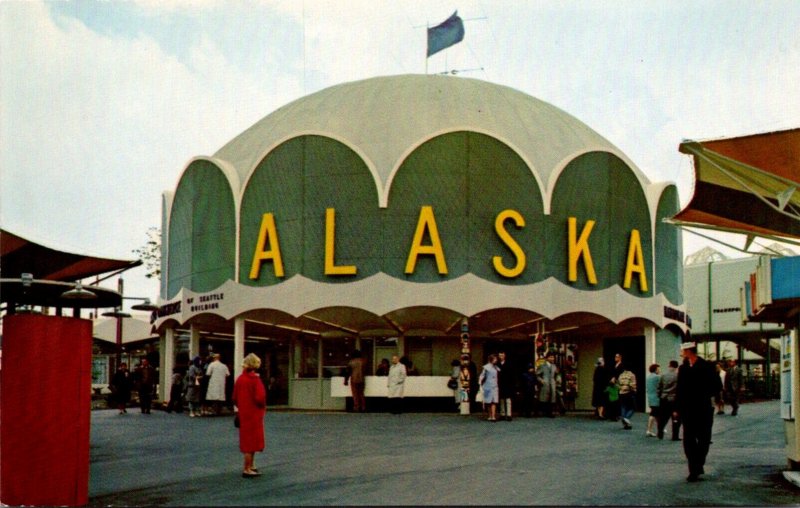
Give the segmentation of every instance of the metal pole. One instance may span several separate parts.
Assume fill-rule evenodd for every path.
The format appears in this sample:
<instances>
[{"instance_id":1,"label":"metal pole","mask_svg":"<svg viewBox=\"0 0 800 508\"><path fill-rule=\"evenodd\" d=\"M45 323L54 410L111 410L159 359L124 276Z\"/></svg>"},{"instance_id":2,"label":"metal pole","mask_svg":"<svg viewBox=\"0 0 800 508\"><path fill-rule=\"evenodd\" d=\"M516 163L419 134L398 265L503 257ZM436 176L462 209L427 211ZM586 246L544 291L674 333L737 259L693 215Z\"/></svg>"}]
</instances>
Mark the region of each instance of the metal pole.
<instances>
[{"instance_id":1,"label":"metal pole","mask_svg":"<svg viewBox=\"0 0 800 508\"><path fill-rule=\"evenodd\" d=\"M713 313L712 309L713 305L713 301L712 274L712 266L714 262L713 260L708 263L708 308L707 312L708 322L708 337L704 343L704 355L707 359L708 355L707 346L709 340L713 338L713 327L712 323L713 319Z\"/></svg>"},{"instance_id":2,"label":"metal pole","mask_svg":"<svg viewBox=\"0 0 800 508\"><path fill-rule=\"evenodd\" d=\"M118 369L121 362L122 346L123 328L122 317L118 316L116 318L116 362L115 369ZM118 280L118 292L122 297L123 293L124 283L121 277ZM120 311L123 309L120 307ZM122 299L121 302L122 305Z\"/></svg>"}]
</instances>

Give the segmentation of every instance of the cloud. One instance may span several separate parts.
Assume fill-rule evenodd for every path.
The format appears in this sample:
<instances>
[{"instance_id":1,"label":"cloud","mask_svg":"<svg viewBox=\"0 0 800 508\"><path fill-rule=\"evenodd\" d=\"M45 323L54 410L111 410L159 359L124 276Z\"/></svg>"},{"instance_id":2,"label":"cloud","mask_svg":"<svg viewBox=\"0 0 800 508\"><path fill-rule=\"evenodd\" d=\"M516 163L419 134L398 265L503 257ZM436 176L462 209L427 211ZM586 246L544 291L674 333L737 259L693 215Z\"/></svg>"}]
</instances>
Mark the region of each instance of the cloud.
<instances>
[{"instance_id":1,"label":"cloud","mask_svg":"<svg viewBox=\"0 0 800 508\"><path fill-rule=\"evenodd\" d=\"M268 87L230 62L214 42L205 37L191 52L190 62L181 61L166 52L157 40L142 34L130 38L96 33L77 20L65 17L56 23L45 5L34 3L6 4L2 8L1 105L0 133L4 146L0 159L3 170L0 216L4 228L68 251L129 259L134 257L131 251L145 243L147 227L160 225L161 191L173 189L183 168L192 156L212 153L259 118L297 94L299 85L290 74L277 73Z\"/></svg>"},{"instance_id":2,"label":"cloud","mask_svg":"<svg viewBox=\"0 0 800 508\"><path fill-rule=\"evenodd\" d=\"M247 1L206 0L165 2L138 0L124 3L64 3L0 2L0 169L0 220L5 228L68 250L117 257L132 257L131 250L145 242L147 227L160 224L160 192L173 189L186 162L196 155L210 155L262 117L294 99L332 85L378 75L416 73L460 70L462 76L487 80L512 87L546 101L579 118L624 151L654 181L676 181L683 203L689 199L692 177L690 160L677 152L678 143L687 136L702 139L797 127L800 108L795 89L800 79L800 55L795 32L800 13L796 3L707 2L688 8L567 2L392 2L383 0ZM444 21L456 8L466 21L465 41L425 61L425 25Z\"/></svg>"}]
</instances>

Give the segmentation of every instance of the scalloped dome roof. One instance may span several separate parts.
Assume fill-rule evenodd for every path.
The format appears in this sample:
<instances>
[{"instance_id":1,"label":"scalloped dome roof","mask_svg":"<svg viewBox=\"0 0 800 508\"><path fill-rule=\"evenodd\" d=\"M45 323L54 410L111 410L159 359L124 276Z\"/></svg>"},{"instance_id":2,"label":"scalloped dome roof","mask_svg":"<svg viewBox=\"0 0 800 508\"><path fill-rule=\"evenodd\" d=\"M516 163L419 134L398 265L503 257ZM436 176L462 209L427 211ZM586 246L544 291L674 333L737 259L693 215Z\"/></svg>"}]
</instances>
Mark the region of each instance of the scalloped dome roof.
<instances>
[{"instance_id":1,"label":"scalloped dome roof","mask_svg":"<svg viewBox=\"0 0 800 508\"><path fill-rule=\"evenodd\" d=\"M551 105L512 88L474 79L436 75L401 75L374 78L333 86L294 101L266 116L221 148L213 157L227 162L238 173L240 182L244 183L255 166L278 144L297 135L314 134L329 136L345 143L357 151L385 187L393 172L411 150L437 134L461 130L481 132L501 140L517 151L539 177L545 188L550 187L552 174L577 155L590 151L605 151L617 155L629 165L643 184L651 183L621 151L578 119Z\"/></svg>"}]
</instances>

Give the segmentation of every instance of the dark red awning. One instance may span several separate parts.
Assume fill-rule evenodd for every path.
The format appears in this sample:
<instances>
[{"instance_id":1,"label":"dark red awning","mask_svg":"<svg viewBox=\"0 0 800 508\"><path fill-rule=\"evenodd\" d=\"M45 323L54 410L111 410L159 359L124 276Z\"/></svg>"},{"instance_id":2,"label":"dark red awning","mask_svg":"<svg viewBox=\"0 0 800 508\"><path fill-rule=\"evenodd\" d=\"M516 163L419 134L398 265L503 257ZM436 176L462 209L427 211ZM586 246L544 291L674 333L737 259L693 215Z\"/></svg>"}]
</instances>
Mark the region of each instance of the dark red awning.
<instances>
[{"instance_id":1,"label":"dark red awning","mask_svg":"<svg viewBox=\"0 0 800 508\"><path fill-rule=\"evenodd\" d=\"M695 178L694 193L688 205L672 219L676 224L685 225L777 239L781 237L800 238L800 128L783 131L708 141L684 141L679 148L680 152L692 155L694 160Z\"/></svg>"},{"instance_id":2,"label":"dark red awning","mask_svg":"<svg viewBox=\"0 0 800 508\"><path fill-rule=\"evenodd\" d=\"M123 271L141 265L142 260L123 260L95 257L61 251L41 245L4 230L0 230L0 272L3 278L20 278L22 273L29 273L37 280L72 282L115 271Z\"/></svg>"}]
</instances>

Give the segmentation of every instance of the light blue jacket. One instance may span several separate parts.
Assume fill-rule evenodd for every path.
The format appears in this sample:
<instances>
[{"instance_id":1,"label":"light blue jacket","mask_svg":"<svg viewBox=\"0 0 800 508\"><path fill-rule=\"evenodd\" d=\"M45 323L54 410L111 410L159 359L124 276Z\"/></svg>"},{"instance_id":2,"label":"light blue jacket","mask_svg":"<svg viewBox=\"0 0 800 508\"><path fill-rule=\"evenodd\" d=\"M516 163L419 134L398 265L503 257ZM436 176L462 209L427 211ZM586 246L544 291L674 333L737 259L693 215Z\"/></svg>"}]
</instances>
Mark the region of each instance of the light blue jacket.
<instances>
[{"instance_id":1,"label":"light blue jacket","mask_svg":"<svg viewBox=\"0 0 800 508\"><path fill-rule=\"evenodd\" d=\"M658 394L658 386L660 379L660 375L653 373L648 373L646 379L646 394L647 402L650 407L660 407L660 400Z\"/></svg>"}]
</instances>

